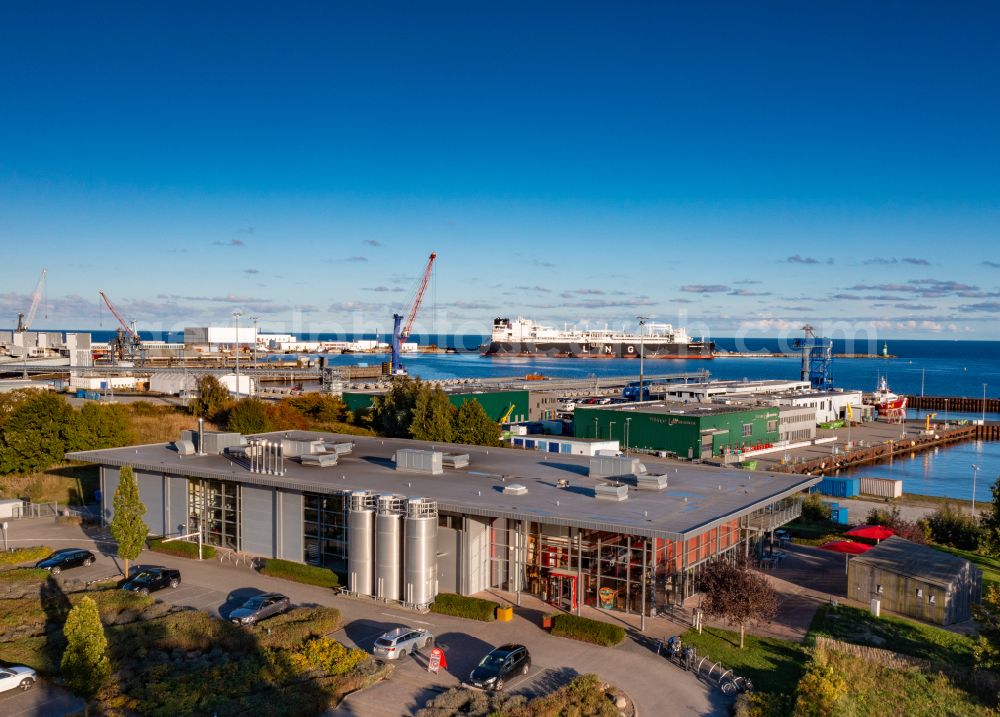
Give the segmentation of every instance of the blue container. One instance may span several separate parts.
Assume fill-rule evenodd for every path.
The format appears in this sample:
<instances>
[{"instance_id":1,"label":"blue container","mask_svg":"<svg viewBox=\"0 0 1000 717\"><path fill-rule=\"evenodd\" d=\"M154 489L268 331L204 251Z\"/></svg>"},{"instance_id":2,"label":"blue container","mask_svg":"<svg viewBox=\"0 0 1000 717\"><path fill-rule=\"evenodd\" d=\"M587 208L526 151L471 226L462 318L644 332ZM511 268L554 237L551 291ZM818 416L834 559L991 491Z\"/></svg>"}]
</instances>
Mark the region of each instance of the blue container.
<instances>
[{"instance_id":1,"label":"blue container","mask_svg":"<svg viewBox=\"0 0 1000 717\"><path fill-rule=\"evenodd\" d=\"M837 497L855 497L859 494L860 488L860 478L851 478L827 477L822 479L816 487L816 491L822 494Z\"/></svg>"},{"instance_id":2,"label":"blue container","mask_svg":"<svg viewBox=\"0 0 1000 717\"><path fill-rule=\"evenodd\" d=\"M76 398L86 398L86 391L83 389L77 389L75 395Z\"/></svg>"}]
</instances>

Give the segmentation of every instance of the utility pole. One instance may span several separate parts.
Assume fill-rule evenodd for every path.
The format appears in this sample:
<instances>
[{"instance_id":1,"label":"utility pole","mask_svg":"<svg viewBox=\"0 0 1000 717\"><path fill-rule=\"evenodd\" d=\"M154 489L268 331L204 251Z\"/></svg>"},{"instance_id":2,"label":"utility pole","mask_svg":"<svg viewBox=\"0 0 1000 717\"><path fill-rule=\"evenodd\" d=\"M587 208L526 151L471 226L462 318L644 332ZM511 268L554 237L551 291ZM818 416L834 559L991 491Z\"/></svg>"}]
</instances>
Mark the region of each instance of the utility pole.
<instances>
[{"instance_id":1,"label":"utility pole","mask_svg":"<svg viewBox=\"0 0 1000 717\"><path fill-rule=\"evenodd\" d=\"M640 352L639 383L639 401L643 401L645 398L643 387L644 383L643 368L644 370L644 326L649 317L643 316L638 316L640 339Z\"/></svg>"},{"instance_id":2,"label":"utility pole","mask_svg":"<svg viewBox=\"0 0 1000 717\"><path fill-rule=\"evenodd\" d=\"M987 384L983 383L983 391L982 414L982 424L985 425L986 402L986 398Z\"/></svg>"},{"instance_id":3,"label":"utility pole","mask_svg":"<svg viewBox=\"0 0 1000 717\"><path fill-rule=\"evenodd\" d=\"M972 499L972 515L974 519L976 517L975 498L976 486L976 482L977 474L980 469L978 465L972 463L973 476Z\"/></svg>"},{"instance_id":4,"label":"utility pole","mask_svg":"<svg viewBox=\"0 0 1000 717\"><path fill-rule=\"evenodd\" d=\"M239 320L242 315L240 311L236 311L232 314L235 320L235 328L236 332L235 341L235 365L236 387L236 400L240 401L240 384L239 361L240 346L239 335Z\"/></svg>"},{"instance_id":5,"label":"utility pole","mask_svg":"<svg viewBox=\"0 0 1000 717\"><path fill-rule=\"evenodd\" d=\"M255 376L254 381L256 381L257 361L258 335L258 325L259 317L252 315L251 320L254 326L254 333L253 340L254 338L253 353L253 367ZM254 388L254 392L256 395L256 382Z\"/></svg>"}]
</instances>

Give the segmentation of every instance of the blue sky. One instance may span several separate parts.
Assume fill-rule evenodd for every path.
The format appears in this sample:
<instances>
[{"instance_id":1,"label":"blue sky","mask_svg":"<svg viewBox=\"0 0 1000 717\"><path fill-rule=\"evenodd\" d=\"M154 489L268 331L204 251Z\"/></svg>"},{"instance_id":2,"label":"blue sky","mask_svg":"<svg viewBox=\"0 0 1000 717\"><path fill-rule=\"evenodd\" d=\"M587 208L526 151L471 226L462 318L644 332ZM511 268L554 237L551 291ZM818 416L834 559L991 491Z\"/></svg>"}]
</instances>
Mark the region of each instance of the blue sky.
<instances>
[{"instance_id":1,"label":"blue sky","mask_svg":"<svg viewBox=\"0 0 1000 717\"><path fill-rule=\"evenodd\" d=\"M1000 339L1000 50L994 40L1000 4L983 2L465 3L5 3L0 6L0 225L0 326L13 325L44 265L49 270L46 302L35 328L94 328L112 325L96 294L102 288L141 329L162 330L230 320L234 309L259 316L264 329L305 331L385 331L410 294L430 250L441 256L417 329L465 333L486 332L493 316L522 314L549 323L622 324L641 314L688 326L694 335L787 334L807 321L833 335Z\"/></svg>"}]
</instances>

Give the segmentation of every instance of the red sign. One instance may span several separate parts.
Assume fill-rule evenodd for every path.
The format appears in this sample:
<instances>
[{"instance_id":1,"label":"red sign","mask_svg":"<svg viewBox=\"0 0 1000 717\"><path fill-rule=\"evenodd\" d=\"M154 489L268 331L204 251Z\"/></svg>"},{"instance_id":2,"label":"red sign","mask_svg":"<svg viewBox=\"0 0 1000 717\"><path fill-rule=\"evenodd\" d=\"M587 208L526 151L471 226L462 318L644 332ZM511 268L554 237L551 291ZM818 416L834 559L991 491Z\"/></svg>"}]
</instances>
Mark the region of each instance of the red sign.
<instances>
[{"instance_id":1,"label":"red sign","mask_svg":"<svg viewBox=\"0 0 1000 717\"><path fill-rule=\"evenodd\" d=\"M428 671L437 674L440 667L446 669L448 668L444 652L439 648L435 647L432 651L429 660L428 667Z\"/></svg>"}]
</instances>

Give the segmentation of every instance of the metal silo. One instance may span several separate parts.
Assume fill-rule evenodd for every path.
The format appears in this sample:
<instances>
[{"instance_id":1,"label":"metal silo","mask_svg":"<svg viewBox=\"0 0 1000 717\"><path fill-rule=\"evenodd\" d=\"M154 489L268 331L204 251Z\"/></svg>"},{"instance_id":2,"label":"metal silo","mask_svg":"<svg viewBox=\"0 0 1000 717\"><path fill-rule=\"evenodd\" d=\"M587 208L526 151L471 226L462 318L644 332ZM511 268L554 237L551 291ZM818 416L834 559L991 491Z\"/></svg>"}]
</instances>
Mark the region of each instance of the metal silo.
<instances>
[{"instance_id":1,"label":"metal silo","mask_svg":"<svg viewBox=\"0 0 1000 717\"><path fill-rule=\"evenodd\" d=\"M377 513L375 519L375 596L382 599L397 601L402 600L402 566L401 561L402 539L402 517L405 510L405 497L391 494L382 494L377 497Z\"/></svg>"},{"instance_id":2,"label":"metal silo","mask_svg":"<svg viewBox=\"0 0 1000 717\"><path fill-rule=\"evenodd\" d=\"M354 491L350 497L350 509L348 515L348 586L350 592L361 595L373 595L373 550L374 528L374 508L375 496L367 491Z\"/></svg>"},{"instance_id":3,"label":"metal silo","mask_svg":"<svg viewBox=\"0 0 1000 717\"><path fill-rule=\"evenodd\" d=\"M436 502L419 498L407 500L405 524L404 602L412 607L422 607L432 602L437 593L436 555L437 509Z\"/></svg>"}]
</instances>

